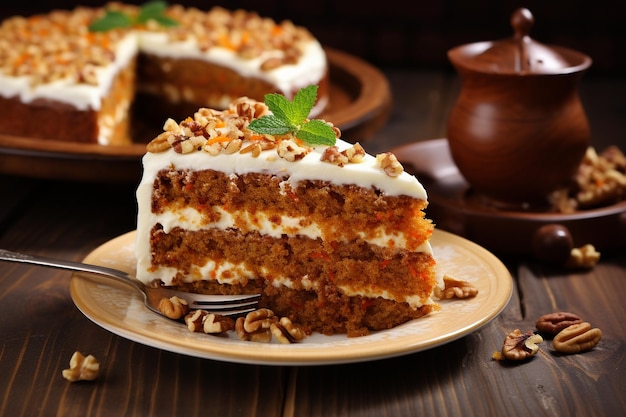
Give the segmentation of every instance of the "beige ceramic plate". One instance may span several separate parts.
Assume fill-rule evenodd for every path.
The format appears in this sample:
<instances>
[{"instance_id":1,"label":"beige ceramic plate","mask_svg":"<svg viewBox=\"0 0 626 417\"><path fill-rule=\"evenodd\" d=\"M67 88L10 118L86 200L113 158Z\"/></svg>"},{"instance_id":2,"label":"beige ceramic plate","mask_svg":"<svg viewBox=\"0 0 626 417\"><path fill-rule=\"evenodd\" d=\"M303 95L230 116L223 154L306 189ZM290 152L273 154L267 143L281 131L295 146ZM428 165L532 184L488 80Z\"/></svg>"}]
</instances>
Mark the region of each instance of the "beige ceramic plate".
<instances>
[{"instance_id":1,"label":"beige ceramic plate","mask_svg":"<svg viewBox=\"0 0 626 417\"><path fill-rule=\"evenodd\" d=\"M470 282L480 290L476 298L463 300L442 301L440 311L392 329L357 338L348 338L343 335L328 336L313 334L300 343L287 345L276 343L264 344L260 350L258 343L239 341L233 333L230 337L219 337L190 332L184 325L155 314L146 308L139 293L130 286L101 278L96 278L75 273L70 284L71 295L77 307L90 319L102 327L118 335L143 344L170 351L199 357L232 362L271 365L314 365L359 362L392 357L432 348L454 340L475 331L497 316L507 304L512 292L512 279L506 267L491 253L468 240L437 229L433 235L432 243L440 271ZM134 246L135 232L130 232L105 243L86 257L85 262L134 272Z\"/></svg>"}]
</instances>

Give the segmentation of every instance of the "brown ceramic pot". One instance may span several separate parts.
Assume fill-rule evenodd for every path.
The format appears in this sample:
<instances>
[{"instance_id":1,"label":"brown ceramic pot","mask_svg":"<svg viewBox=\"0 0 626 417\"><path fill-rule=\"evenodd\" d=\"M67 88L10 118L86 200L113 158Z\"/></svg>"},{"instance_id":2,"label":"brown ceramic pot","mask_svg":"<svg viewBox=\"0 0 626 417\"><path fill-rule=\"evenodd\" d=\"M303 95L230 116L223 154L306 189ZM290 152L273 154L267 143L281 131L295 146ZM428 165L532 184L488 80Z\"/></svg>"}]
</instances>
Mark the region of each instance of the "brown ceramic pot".
<instances>
[{"instance_id":1,"label":"brown ceramic pot","mask_svg":"<svg viewBox=\"0 0 626 417\"><path fill-rule=\"evenodd\" d=\"M553 191L568 184L589 145L590 131L586 115L578 93L578 86L581 76L591 64L591 59L582 53L556 46L548 47L532 40L528 35L534 19L527 9L518 9L511 19L515 35L511 38L496 42L482 42L465 45L450 50L447 55L462 79L462 89L449 117L447 132L451 153L456 165L478 195L482 196L490 203L506 207L540 207L546 204L548 195Z\"/></svg>"}]
</instances>

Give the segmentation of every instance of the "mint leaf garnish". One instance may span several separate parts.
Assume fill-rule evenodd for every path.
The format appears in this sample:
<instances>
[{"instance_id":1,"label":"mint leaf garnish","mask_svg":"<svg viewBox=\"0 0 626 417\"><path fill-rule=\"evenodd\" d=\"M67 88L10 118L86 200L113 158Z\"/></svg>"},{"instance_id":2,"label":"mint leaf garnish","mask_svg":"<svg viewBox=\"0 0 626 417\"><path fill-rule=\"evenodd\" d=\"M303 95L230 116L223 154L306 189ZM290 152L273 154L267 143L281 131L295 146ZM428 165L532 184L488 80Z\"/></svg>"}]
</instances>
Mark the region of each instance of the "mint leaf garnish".
<instances>
[{"instance_id":1,"label":"mint leaf garnish","mask_svg":"<svg viewBox=\"0 0 626 417\"><path fill-rule=\"evenodd\" d=\"M295 137L311 145L324 145L333 146L336 141L336 135L332 127L323 120L306 120L316 102L318 86L312 85L299 90L291 101L279 94L268 94L264 96L265 102L272 114L251 121L248 128L258 133L275 135L286 134L292 132Z\"/></svg>"},{"instance_id":2,"label":"mint leaf garnish","mask_svg":"<svg viewBox=\"0 0 626 417\"><path fill-rule=\"evenodd\" d=\"M121 11L107 9L105 15L101 18L91 23L88 29L92 32L105 32L117 28L126 28L147 23L150 20L154 20L162 26L167 27L177 26L178 22L165 15L167 7L167 2L156 0L143 4L137 16L133 17Z\"/></svg>"},{"instance_id":3,"label":"mint leaf garnish","mask_svg":"<svg viewBox=\"0 0 626 417\"><path fill-rule=\"evenodd\" d=\"M278 117L274 115L267 115L265 116L254 120L249 124L249 128L259 133L262 133L274 135L280 135L289 133L293 128L288 124ZM251 125L254 128L250 128Z\"/></svg>"},{"instance_id":4,"label":"mint leaf garnish","mask_svg":"<svg viewBox=\"0 0 626 417\"><path fill-rule=\"evenodd\" d=\"M322 120L316 120L314 119L303 125L301 129L297 133L296 137L297 137L310 144L314 144L327 145L331 146L335 144L336 140L336 135L331 126Z\"/></svg>"},{"instance_id":5,"label":"mint leaf garnish","mask_svg":"<svg viewBox=\"0 0 626 417\"><path fill-rule=\"evenodd\" d=\"M164 1L155 0L147 3L141 6L139 14L136 19L137 23L144 24L150 20L154 20L163 26L175 26L178 24L175 20L168 17L164 14L167 8L167 3Z\"/></svg>"},{"instance_id":6,"label":"mint leaf garnish","mask_svg":"<svg viewBox=\"0 0 626 417\"><path fill-rule=\"evenodd\" d=\"M105 16L91 23L89 27L89 31L94 32L105 32L110 30L114 28L126 28L132 26L132 19L126 14L122 12L113 10L107 10Z\"/></svg>"}]
</instances>

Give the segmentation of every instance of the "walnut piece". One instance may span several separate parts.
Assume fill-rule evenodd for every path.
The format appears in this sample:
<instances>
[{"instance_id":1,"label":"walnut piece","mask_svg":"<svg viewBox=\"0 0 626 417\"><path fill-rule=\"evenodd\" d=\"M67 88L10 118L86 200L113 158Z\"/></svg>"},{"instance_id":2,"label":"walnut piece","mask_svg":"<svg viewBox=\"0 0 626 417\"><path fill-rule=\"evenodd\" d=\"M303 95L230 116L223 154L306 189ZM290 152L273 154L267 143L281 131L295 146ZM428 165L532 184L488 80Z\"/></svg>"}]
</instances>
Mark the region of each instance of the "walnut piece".
<instances>
[{"instance_id":1,"label":"walnut piece","mask_svg":"<svg viewBox=\"0 0 626 417\"><path fill-rule=\"evenodd\" d=\"M569 326L558 333L553 340L553 347L558 352L569 354L574 354L588 351L597 345L601 339L602 333L600 329L591 327L590 323L586 322L579 323Z\"/></svg>"},{"instance_id":2,"label":"walnut piece","mask_svg":"<svg viewBox=\"0 0 626 417\"><path fill-rule=\"evenodd\" d=\"M229 317L220 315L220 314L209 313L204 316L202 320L203 328L204 333L211 334L223 334L235 328L235 323L233 319Z\"/></svg>"},{"instance_id":3,"label":"walnut piece","mask_svg":"<svg viewBox=\"0 0 626 417\"><path fill-rule=\"evenodd\" d=\"M587 244L579 248L573 248L568 259L565 264L567 267L580 268L585 268L589 269L592 268L599 262L601 254L597 252L594 246L590 244Z\"/></svg>"},{"instance_id":4,"label":"walnut piece","mask_svg":"<svg viewBox=\"0 0 626 417\"><path fill-rule=\"evenodd\" d=\"M514 360L523 360L529 358L537 353L539 349L538 343L542 342L543 338L539 335L531 331L522 334L519 329L515 329L514 331L507 335L504 341L502 349L502 355L505 359Z\"/></svg>"},{"instance_id":5,"label":"walnut piece","mask_svg":"<svg viewBox=\"0 0 626 417\"><path fill-rule=\"evenodd\" d=\"M187 301L183 299L176 296L168 298L165 297L161 299L158 306L158 310L162 313L167 317L171 319L177 320L182 318L189 312L189 307Z\"/></svg>"},{"instance_id":6,"label":"walnut piece","mask_svg":"<svg viewBox=\"0 0 626 417\"><path fill-rule=\"evenodd\" d=\"M582 319L578 315L567 312L556 312L554 313L546 314L540 317L536 322L536 327L538 331L544 334L555 335L565 328L575 324L582 323Z\"/></svg>"},{"instance_id":7,"label":"walnut piece","mask_svg":"<svg viewBox=\"0 0 626 417\"><path fill-rule=\"evenodd\" d=\"M303 340L306 336L305 331L299 326L294 324L289 318L285 317L280 317L282 318L278 321L270 324L270 329L272 334L279 342L284 344L288 344Z\"/></svg>"},{"instance_id":8,"label":"walnut piece","mask_svg":"<svg viewBox=\"0 0 626 417\"><path fill-rule=\"evenodd\" d=\"M94 356L91 355L85 356L76 350L70 360L70 368L62 371L62 374L64 378L72 382L83 380L93 380L97 378L99 374L99 363Z\"/></svg>"},{"instance_id":9,"label":"walnut piece","mask_svg":"<svg viewBox=\"0 0 626 417\"><path fill-rule=\"evenodd\" d=\"M271 341L272 335L269 327L266 329L261 329L257 331L253 332L248 332L245 328L244 321L245 323L245 317L238 317L235 323L235 330L239 340L245 341L249 341L262 342L267 343Z\"/></svg>"},{"instance_id":10,"label":"walnut piece","mask_svg":"<svg viewBox=\"0 0 626 417\"><path fill-rule=\"evenodd\" d=\"M470 283L466 281L458 280L448 275L444 275L443 282L444 280L444 286L443 290L437 287L435 290L435 296L441 299L449 299L456 298L461 299L475 297L478 293L478 289Z\"/></svg>"},{"instance_id":11,"label":"walnut piece","mask_svg":"<svg viewBox=\"0 0 626 417\"><path fill-rule=\"evenodd\" d=\"M209 314L207 311L200 309L196 310L192 310L185 316L184 320L188 328L192 332L204 332L204 326L203 322L204 318Z\"/></svg>"},{"instance_id":12,"label":"walnut piece","mask_svg":"<svg viewBox=\"0 0 626 417\"><path fill-rule=\"evenodd\" d=\"M397 177L402 173L404 169L394 154L389 152L387 152L376 155L376 162L388 176L393 177Z\"/></svg>"},{"instance_id":13,"label":"walnut piece","mask_svg":"<svg viewBox=\"0 0 626 417\"><path fill-rule=\"evenodd\" d=\"M574 177L572 186L555 191L550 197L556 209L563 213L572 213L577 210L610 205L626 199L626 157L618 147L613 145L598 154L592 146L588 148L580 165Z\"/></svg>"},{"instance_id":14,"label":"walnut piece","mask_svg":"<svg viewBox=\"0 0 626 417\"><path fill-rule=\"evenodd\" d=\"M265 308L261 308L247 314L244 323L244 327L247 332L255 332L262 329L269 329L270 325L277 320L276 316L272 310Z\"/></svg>"},{"instance_id":15,"label":"walnut piece","mask_svg":"<svg viewBox=\"0 0 626 417\"><path fill-rule=\"evenodd\" d=\"M311 148L303 146L299 146L296 142L290 139L280 141L278 145L277 154L282 158L290 162L294 162L303 158L311 151Z\"/></svg>"}]
</instances>

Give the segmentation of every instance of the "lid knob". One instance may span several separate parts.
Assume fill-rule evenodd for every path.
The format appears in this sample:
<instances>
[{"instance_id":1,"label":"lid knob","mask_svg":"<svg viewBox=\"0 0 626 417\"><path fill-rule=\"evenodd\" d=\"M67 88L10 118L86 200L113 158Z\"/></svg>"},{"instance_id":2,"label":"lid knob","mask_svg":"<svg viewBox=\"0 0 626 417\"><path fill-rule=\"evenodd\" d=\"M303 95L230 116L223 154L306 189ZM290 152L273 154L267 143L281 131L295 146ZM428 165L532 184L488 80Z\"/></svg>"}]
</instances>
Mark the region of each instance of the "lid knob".
<instances>
[{"instance_id":1,"label":"lid knob","mask_svg":"<svg viewBox=\"0 0 626 417\"><path fill-rule=\"evenodd\" d=\"M518 8L513 14L511 18L511 24L514 30L514 35L516 39L521 39L529 36L530 31L534 23L534 18L532 14L528 9L524 8Z\"/></svg>"}]
</instances>

